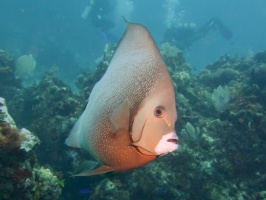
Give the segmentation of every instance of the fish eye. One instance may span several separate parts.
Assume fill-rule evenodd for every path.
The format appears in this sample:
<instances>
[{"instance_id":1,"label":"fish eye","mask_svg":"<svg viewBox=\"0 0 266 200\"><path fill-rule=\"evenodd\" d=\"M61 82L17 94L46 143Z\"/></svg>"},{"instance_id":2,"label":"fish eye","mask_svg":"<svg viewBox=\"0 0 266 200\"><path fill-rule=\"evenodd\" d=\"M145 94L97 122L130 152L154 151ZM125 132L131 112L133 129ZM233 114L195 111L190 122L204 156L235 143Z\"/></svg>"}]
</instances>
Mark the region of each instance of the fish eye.
<instances>
[{"instance_id":1,"label":"fish eye","mask_svg":"<svg viewBox=\"0 0 266 200\"><path fill-rule=\"evenodd\" d=\"M164 116L164 111L165 111L163 107L161 106L157 106L159 107L156 107L154 111L154 115L159 118L165 117Z\"/></svg>"}]
</instances>

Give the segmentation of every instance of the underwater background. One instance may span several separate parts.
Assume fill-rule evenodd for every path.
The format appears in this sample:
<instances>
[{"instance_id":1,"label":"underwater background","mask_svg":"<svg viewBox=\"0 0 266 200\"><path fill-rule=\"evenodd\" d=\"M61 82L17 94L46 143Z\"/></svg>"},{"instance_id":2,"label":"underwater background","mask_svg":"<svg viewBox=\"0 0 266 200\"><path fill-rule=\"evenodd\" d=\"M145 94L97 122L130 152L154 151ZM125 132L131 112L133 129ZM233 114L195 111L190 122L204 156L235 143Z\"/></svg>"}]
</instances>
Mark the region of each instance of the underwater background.
<instances>
[{"instance_id":1,"label":"underwater background","mask_svg":"<svg viewBox=\"0 0 266 200\"><path fill-rule=\"evenodd\" d=\"M228 199L261 200L266 199L266 48L266 2L262 0L233 0L203 0L199 1L187 0L134 0L82 0L78 1L62 0L0 0L0 7L0 199L58 199L62 200L81 199L153 199L157 200L168 199ZM149 30L155 41L167 66L174 83L178 116L176 130L179 137L179 149L139 169L110 176L70 177L91 166L92 157L84 150L70 148L65 145L65 140L78 117L83 111L91 91L97 81L101 78L108 66L118 42L127 26L121 15L131 22L143 24Z\"/></svg>"}]
</instances>

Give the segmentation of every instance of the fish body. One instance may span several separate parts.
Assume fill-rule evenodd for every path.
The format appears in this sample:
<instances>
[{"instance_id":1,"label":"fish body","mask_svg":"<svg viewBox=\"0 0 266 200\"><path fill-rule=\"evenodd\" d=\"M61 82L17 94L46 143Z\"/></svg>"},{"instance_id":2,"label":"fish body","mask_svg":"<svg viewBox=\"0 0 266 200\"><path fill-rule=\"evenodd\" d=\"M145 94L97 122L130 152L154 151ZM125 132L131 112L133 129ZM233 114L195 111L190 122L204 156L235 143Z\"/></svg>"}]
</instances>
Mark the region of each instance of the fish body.
<instances>
[{"instance_id":1,"label":"fish body","mask_svg":"<svg viewBox=\"0 0 266 200\"><path fill-rule=\"evenodd\" d=\"M175 133L174 124L177 118L173 85L170 77L165 65L155 44L146 28L138 24L127 23L127 29L119 44L107 70L103 77L95 86L92 91L86 108L76 123L66 141L67 145L87 150L102 166L94 170L82 173L77 175L91 175L100 174L113 171L124 171L134 169L144 165L152 161L158 156L168 153L177 149L177 143L178 139Z\"/></svg>"}]
</instances>

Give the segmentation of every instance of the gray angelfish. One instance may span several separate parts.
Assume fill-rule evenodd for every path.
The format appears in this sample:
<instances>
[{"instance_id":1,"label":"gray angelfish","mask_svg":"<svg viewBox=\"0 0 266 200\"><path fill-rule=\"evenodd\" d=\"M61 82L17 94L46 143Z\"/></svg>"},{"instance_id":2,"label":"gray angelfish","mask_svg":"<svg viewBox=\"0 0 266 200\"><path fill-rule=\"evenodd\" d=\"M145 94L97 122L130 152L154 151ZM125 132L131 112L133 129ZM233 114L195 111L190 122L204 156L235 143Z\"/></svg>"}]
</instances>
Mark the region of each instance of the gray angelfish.
<instances>
[{"instance_id":1,"label":"gray angelfish","mask_svg":"<svg viewBox=\"0 0 266 200\"><path fill-rule=\"evenodd\" d=\"M151 36L144 26L127 22L127 29L119 44L107 70L105 74L102 78L95 86L92 91L86 108L76 123L69 136L66 140L66 144L72 147L83 148L89 152L101 165L99 168L78 174L77 176L87 176L115 171L125 171L140 167L152 161L157 157L173 151L178 148L178 138L175 132L174 125L177 118L174 91L172 81L160 54Z\"/></svg>"}]
</instances>

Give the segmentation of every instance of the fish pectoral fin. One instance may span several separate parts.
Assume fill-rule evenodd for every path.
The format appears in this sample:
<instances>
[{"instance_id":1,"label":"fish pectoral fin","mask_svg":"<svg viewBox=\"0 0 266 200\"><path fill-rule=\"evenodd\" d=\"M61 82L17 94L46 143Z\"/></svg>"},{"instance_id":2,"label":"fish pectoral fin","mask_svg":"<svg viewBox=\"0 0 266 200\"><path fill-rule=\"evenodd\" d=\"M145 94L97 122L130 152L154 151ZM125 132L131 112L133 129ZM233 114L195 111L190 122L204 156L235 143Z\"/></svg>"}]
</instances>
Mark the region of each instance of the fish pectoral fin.
<instances>
[{"instance_id":1,"label":"fish pectoral fin","mask_svg":"<svg viewBox=\"0 0 266 200\"><path fill-rule=\"evenodd\" d=\"M128 131L129 129L130 111L130 106L129 102L128 97L125 97L115 106L109 118L110 125L112 132L112 133L116 133L119 129L124 129Z\"/></svg>"},{"instance_id":2,"label":"fish pectoral fin","mask_svg":"<svg viewBox=\"0 0 266 200\"><path fill-rule=\"evenodd\" d=\"M114 169L108 166L104 165L96 169L87 171L85 172L83 172L79 174L73 175L76 176L89 176L103 174L105 173L114 171Z\"/></svg>"}]
</instances>

